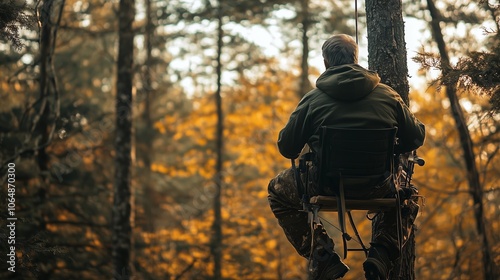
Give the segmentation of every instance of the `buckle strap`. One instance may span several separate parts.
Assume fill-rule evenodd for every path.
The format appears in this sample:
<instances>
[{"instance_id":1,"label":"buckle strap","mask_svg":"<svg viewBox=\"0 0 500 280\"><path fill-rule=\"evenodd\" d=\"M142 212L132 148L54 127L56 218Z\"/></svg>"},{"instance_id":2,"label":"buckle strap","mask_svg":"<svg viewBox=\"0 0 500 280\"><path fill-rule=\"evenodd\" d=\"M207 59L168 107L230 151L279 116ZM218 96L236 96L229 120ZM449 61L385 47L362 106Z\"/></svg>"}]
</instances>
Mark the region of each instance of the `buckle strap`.
<instances>
[{"instance_id":1,"label":"buckle strap","mask_svg":"<svg viewBox=\"0 0 500 280\"><path fill-rule=\"evenodd\" d=\"M338 206L339 206L338 212L338 216L340 227L341 227L343 243L344 251L344 259L347 258L347 240L350 240L351 238L347 232L346 230L345 219L346 210L345 203L345 199L343 181L342 176L341 176L339 184L339 192L337 195Z\"/></svg>"},{"instance_id":2,"label":"buckle strap","mask_svg":"<svg viewBox=\"0 0 500 280\"><path fill-rule=\"evenodd\" d=\"M291 159L291 163L292 167L291 167L294 173L294 175L296 182L297 188L299 195L303 200L306 193L306 191L300 175L299 169L296 167L295 163L295 159Z\"/></svg>"}]
</instances>

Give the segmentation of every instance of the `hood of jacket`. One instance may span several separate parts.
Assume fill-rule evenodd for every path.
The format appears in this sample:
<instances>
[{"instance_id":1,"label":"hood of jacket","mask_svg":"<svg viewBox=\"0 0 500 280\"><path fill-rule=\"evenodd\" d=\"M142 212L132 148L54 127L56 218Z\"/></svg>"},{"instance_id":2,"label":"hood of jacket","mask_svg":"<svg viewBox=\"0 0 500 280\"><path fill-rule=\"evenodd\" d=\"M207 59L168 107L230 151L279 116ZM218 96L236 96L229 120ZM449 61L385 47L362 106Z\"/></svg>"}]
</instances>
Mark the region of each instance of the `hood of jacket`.
<instances>
[{"instance_id":1,"label":"hood of jacket","mask_svg":"<svg viewBox=\"0 0 500 280\"><path fill-rule=\"evenodd\" d=\"M375 87L379 84L380 79L377 73L366 69L356 64L347 64L345 65L335 66L327 69L318 79L316 83L317 88L332 98L343 101L356 101L363 98L372 92Z\"/></svg>"}]
</instances>

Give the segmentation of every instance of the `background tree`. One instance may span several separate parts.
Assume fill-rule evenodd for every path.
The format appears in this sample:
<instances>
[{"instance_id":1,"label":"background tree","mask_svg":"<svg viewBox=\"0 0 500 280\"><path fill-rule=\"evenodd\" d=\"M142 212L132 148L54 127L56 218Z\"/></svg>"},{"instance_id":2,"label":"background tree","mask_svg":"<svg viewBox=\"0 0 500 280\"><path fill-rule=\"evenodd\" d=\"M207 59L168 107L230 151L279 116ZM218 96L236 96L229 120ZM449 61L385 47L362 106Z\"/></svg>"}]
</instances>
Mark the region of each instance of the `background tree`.
<instances>
[{"instance_id":1,"label":"background tree","mask_svg":"<svg viewBox=\"0 0 500 280\"><path fill-rule=\"evenodd\" d=\"M309 39L308 32L310 28L311 20L311 16L309 10L309 0L300 0L300 16L302 28L302 40L301 38L302 45L301 68L301 72L300 77L298 91L299 96L303 96L313 88L309 79L309 60L308 62L309 54Z\"/></svg>"},{"instance_id":2,"label":"background tree","mask_svg":"<svg viewBox=\"0 0 500 280\"><path fill-rule=\"evenodd\" d=\"M93 43L79 44L79 37L73 37L61 26L66 24L65 1L45 1L38 6L42 33L28 32L23 34L26 44L17 56L11 55L10 48L4 53L17 59L2 62L2 96L6 101L2 106L1 155L2 161L16 161L17 182L20 186L17 190L17 211L20 223L16 229L18 237L18 278L72 278L76 275L106 275L101 255L106 256L106 251L100 250L102 242L109 234L103 221L107 211L100 206L107 197L103 198L103 187L99 182L105 174L95 172L94 167L99 169L100 157L93 165L85 164L89 158L96 159L100 152L99 148L108 128L101 120L101 110L79 94L94 85L84 82L68 95L68 86L75 73L67 70L72 63L74 50ZM89 64L85 66L86 57L82 54L77 77L85 79ZM49 112L43 121L39 118L41 107L44 103ZM41 102L40 94L44 94L47 102ZM102 63L99 70L106 70L106 64ZM89 116L88 111L94 112L97 116ZM29 8L36 8L34 2ZM70 44L68 38L74 39ZM98 48L92 48L98 53Z\"/></svg>"},{"instance_id":3,"label":"background tree","mask_svg":"<svg viewBox=\"0 0 500 280\"><path fill-rule=\"evenodd\" d=\"M0 3L0 38L4 38L10 41L16 49L20 49L22 46L19 31L24 28L28 28L32 26L34 22L34 17L31 17L26 11L26 5L25 1L13 0L8 0Z\"/></svg>"},{"instance_id":4,"label":"background tree","mask_svg":"<svg viewBox=\"0 0 500 280\"><path fill-rule=\"evenodd\" d=\"M431 24L433 37L438 47L440 59L439 63L439 67L442 72L443 76L449 78L442 83L446 86L446 94L450 103L450 109L454 118L456 128L458 132L461 145L467 173L467 178L474 207L474 215L476 222L476 230L481 238L482 246L482 252L484 267L483 267L485 279L495 279L495 265L492 256L489 237L486 229L483 198L484 194L482 185L480 181L480 176L476 161L474 146L467 124L464 114L457 95L457 89L458 77L456 76L450 79L450 74L453 70L448 52L442 33L440 25L442 16L440 14L432 0L428 0L427 5L432 19Z\"/></svg>"},{"instance_id":5,"label":"background tree","mask_svg":"<svg viewBox=\"0 0 500 280\"><path fill-rule=\"evenodd\" d=\"M498 72L490 72L494 69L499 67L500 63L500 22L499 18L500 14L500 6L488 2L490 1L480 1L480 6L488 14L494 27L490 28L484 27L484 32L488 35L489 39L485 43L489 50L477 51L470 51L466 56L461 58L459 63L448 73L443 75L448 80L458 80L460 86L486 95L490 97L490 102L494 111L498 112L500 108L500 77ZM484 19L488 22L488 16Z\"/></svg>"},{"instance_id":6,"label":"background tree","mask_svg":"<svg viewBox=\"0 0 500 280\"><path fill-rule=\"evenodd\" d=\"M132 27L135 15L135 0L121 0L119 7L119 32L117 69L116 96L116 109L115 172L113 210L113 253L114 279L128 279L131 275L132 236L131 213L131 157L132 133L132 100L133 74L134 34Z\"/></svg>"},{"instance_id":7,"label":"background tree","mask_svg":"<svg viewBox=\"0 0 500 280\"><path fill-rule=\"evenodd\" d=\"M54 2L50 18L54 48L52 53L53 75L48 68L49 135L54 128L52 140L45 148L47 173L40 174L34 151L46 131L31 132L40 111L40 30L20 30L23 49L15 49L11 41L0 40L0 162L15 161L18 202L19 272L15 276L0 270L0 278L14 277L30 279L44 275L52 279L96 279L117 277L113 264L112 214L116 125L117 59L119 2L95 0L84 1L66 0L62 11L59 0ZM217 88L217 6L214 1L151 1L137 1L134 25L134 97L131 101L134 145L132 149L131 194L135 199L132 252L134 277L145 279L214 279L214 269L211 251L214 217L213 203L215 191L217 108L214 98ZM303 53L300 1L228 1L224 12L221 93L224 116L224 187L221 192L222 244L221 277L229 279L306 279L306 261L298 255L286 239L269 209L266 188L270 178L290 164L278 154L275 140L297 103ZM426 124L429 136L419 152L427 161L425 168L417 169L413 179L428 201L418 220L416 279L434 279L436 270L449 279L464 277L477 278L483 266L465 169L461 156L459 139L443 88L421 87L412 93L411 107ZM498 115L493 114L485 96L473 94L460 81L457 88L473 143L484 192L484 211L493 259L497 261L500 251L500 212L495 202L499 199ZM351 1L309 1L309 78L320 74L321 68L320 43L334 31L353 34L354 21ZM481 26L494 27L491 14L485 7L473 9L455 0L454 5L439 11L447 17L441 25L452 63L464 54L465 47L494 54L493 39L479 48L472 40L454 31L463 30L470 34ZM352 254L347 261L352 268L345 279L362 279L364 254ZM405 10L414 9L413 15L430 22L427 9L406 1ZM362 235L369 239L371 224L361 215L356 220ZM56 77L60 105L59 116L52 127L57 106L50 79ZM435 50L424 29L420 34L425 47ZM44 204L38 203L42 179L46 179ZM329 225L332 236L340 244L339 232ZM0 219L0 235L5 236L5 219ZM28 1L26 13L34 9L36 4ZM39 222L45 222L45 232L39 232ZM361 11L358 22L367 22ZM430 80L431 71L421 72ZM61 11L60 25L56 26Z\"/></svg>"},{"instance_id":8,"label":"background tree","mask_svg":"<svg viewBox=\"0 0 500 280\"><path fill-rule=\"evenodd\" d=\"M356 17L351 4L336 0L327 1L297 0L289 3L290 8L294 10L295 15L283 21L283 25L290 25L290 29L282 31L290 42L289 45L293 45L293 41L299 41L301 46L300 52L296 51L293 46L290 51L294 53L300 57L300 76L297 87L297 94L300 98L313 88L310 79L310 62L311 50L318 54L321 50L321 45L323 41L334 33L339 33L354 34L354 27L346 23Z\"/></svg>"},{"instance_id":9,"label":"background tree","mask_svg":"<svg viewBox=\"0 0 500 280\"><path fill-rule=\"evenodd\" d=\"M211 249L214 260L214 279L222 279L222 242L223 237L222 232L222 216L221 197L223 177L223 143L224 123L221 92L222 65L221 58L223 49L223 14L224 2L219 0L217 6L217 47L216 70L217 79L216 80L216 86L215 99L217 116L216 143L216 163L214 180L216 187L214 197L214 218L212 226L213 234L213 241Z\"/></svg>"},{"instance_id":10,"label":"background tree","mask_svg":"<svg viewBox=\"0 0 500 280\"><path fill-rule=\"evenodd\" d=\"M60 19L60 15L57 24L53 21L52 17L55 6L53 0L48 0L43 2L40 12L40 25L41 29L40 42L40 67L39 84L40 90L38 111L38 115L33 118L34 121L31 130L33 134L38 136L35 142L35 159L40 175L40 180L36 195L39 206L37 216L38 232L47 232L47 226L48 214L46 210L47 200L47 193L49 189L50 179L49 160L49 156L46 150L53 138L57 119L59 118L59 94L54 70L53 59L57 29ZM39 278L44 279L49 279L54 268L46 268L39 274ZM38 260L44 264L46 261L42 258ZM60 8L61 11L64 6L64 0Z\"/></svg>"},{"instance_id":11,"label":"background tree","mask_svg":"<svg viewBox=\"0 0 500 280\"><path fill-rule=\"evenodd\" d=\"M140 223L144 230L150 232L154 232L154 207L151 202L154 198L154 190L152 185L151 170L151 162L152 146L154 138L154 133L152 114L154 97L153 80L152 73L154 68L152 50L153 52L153 38L155 35L156 24L153 22L156 18L153 13L153 5L152 0L145 0L145 15L146 19L144 36L146 57L144 62L142 79L144 84L142 89L144 98L144 105L142 115L142 120L144 124L144 129L137 128L141 130L136 134L136 144L137 154L143 161L143 168L139 171L142 171L144 178L142 185L143 196L136 195L135 199L138 201L136 209L136 221ZM145 209L142 216L137 210L141 206ZM143 135L144 145L141 146L141 138L137 135Z\"/></svg>"}]
</instances>

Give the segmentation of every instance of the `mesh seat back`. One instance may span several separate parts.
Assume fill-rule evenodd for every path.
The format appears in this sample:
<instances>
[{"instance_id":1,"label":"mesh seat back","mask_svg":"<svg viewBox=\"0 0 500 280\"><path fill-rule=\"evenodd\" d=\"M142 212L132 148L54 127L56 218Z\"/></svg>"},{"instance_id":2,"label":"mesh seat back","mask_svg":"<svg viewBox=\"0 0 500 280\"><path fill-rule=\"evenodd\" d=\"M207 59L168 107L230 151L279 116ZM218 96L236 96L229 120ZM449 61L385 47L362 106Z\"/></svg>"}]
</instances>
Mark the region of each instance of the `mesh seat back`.
<instances>
[{"instance_id":1,"label":"mesh seat back","mask_svg":"<svg viewBox=\"0 0 500 280\"><path fill-rule=\"evenodd\" d=\"M324 126L321 130L320 142L321 148L319 160L319 170L318 174L319 190L321 195L334 195L338 193L338 187L340 179L342 176L346 192L346 196L351 193L379 185L392 175L394 146L397 127L385 129L356 129L340 128Z\"/></svg>"}]
</instances>

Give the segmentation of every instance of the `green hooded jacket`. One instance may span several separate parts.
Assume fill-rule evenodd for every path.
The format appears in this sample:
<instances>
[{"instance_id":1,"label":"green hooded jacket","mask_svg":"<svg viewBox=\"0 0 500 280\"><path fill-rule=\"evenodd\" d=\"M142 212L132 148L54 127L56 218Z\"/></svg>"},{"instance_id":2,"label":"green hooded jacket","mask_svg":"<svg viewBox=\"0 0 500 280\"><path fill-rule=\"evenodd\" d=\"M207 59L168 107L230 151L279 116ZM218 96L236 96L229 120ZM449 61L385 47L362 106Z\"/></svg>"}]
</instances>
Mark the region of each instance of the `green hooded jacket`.
<instances>
[{"instance_id":1,"label":"green hooded jacket","mask_svg":"<svg viewBox=\"0 0 500 280\"><path fill-rule=\"evenodd\" d=\"M316 83L317 88L307 93L299 103L297 107L291 115L287 124L280 132L278 142L279 151L286 158L297 158L303 147L307 143L315 153L319 151L319 128L328 125L346 128L385 128L398 127L397 136L400 144L396 147L396 152L408 152L417 148L423 144L425 136L425 127L410 111L398 93L388 86L381 83L377 73L366 69L356 64L348 64L328 68L318 79Z\"/></svg>"}]
</instances>

